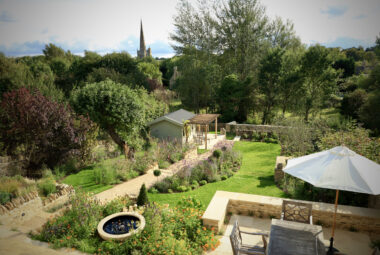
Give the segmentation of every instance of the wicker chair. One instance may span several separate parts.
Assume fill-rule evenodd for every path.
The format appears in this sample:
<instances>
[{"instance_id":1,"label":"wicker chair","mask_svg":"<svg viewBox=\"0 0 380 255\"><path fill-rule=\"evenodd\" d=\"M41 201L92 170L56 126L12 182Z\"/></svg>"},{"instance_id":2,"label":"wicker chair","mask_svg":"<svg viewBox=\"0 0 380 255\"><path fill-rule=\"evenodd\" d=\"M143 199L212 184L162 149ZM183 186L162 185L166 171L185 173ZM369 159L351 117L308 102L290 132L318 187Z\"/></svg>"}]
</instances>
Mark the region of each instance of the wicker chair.
<instances>
[{"instance_id":1,"label":"wicker chair","mask_svg":"<svg viewBox=\"0 0 380 255\"><path fill-rule=\"evenodd\" d=\"M294 221L303 223L307 223L313 224L312 217L312 204L298 202L286 200L283 200L281 218L281 220Z\"/></svg>"},{"instance_id":2,"label":"wicker chair","mask_svg":"<svg viewBox=\"0 0 380 255\"><path fill-rule=\"evenodd\" d=\"M268 235L263 233L253 233L249 232L241 231L238 224L238 221L236 220L233 227L230 237L230 240L233 252L234 255L245 254L260 255L264 255L266 254L267 244L267 239ZM242 239L242 232L243 234L254 235L261 235L264 246L255 246L251 245L243 244Z\"/></svg>"}]
</instances>

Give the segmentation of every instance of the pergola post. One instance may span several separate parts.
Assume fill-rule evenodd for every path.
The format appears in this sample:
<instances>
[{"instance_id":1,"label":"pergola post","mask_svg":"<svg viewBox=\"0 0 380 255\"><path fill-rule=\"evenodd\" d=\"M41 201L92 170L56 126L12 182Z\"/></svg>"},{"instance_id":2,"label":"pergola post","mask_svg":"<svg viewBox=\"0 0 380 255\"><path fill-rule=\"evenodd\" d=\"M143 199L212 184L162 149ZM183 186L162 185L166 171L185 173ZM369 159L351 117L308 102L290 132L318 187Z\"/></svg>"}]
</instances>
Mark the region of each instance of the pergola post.
<instances>
[{"instance_id":1,"label":"pergola post","mask_svg":"<svg viewBox=\"0 0 380 255\"><path fill-rule=\"evenodd\" d=\"M208 125L205 125L205 132L206 130L205 135L205 148L207 151L207 139Z\"/></svg>"},{"instance_id":2,"label":"pergola post","mask_svg":"<svg viewBox=\"0 0 380 255\"><path fill-rule=\"evenodd\" d=\"M217 117L215 120L215 138L217 138Z\"/></svg>"}]
</instances>

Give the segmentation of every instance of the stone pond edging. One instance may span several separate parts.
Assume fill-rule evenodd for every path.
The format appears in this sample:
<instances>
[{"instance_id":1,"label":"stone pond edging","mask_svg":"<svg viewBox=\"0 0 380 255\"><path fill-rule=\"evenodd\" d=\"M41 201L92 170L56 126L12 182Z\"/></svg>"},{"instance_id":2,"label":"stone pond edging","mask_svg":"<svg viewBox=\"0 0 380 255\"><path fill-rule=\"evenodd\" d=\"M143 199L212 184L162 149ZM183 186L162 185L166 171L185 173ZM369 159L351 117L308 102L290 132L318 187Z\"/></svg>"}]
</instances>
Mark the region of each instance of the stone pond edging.
<instances>
[{"instance_id":1,"label":"stone pond edging","mask_svg":"<svg viewBox=\"0 0 380 255\"><path fill-rule=\"evenodd\" d=\"M97 228L98 233L102 239L107 240L124 240L128 238L132 235L137 233L143 230L145 227L146 221L145 223L145 218L141 215L135 212L120 212L118 213L112 214L106 217L99 222ZM125 234L118 234L120 235L106 233L103 228L104 224L113 218L118 217L120 216L132 216L137 218L140 222L140 224L137 229L134 230Z\"/></svg>"},{"instance_id":2,"label":"stone pond edging","mask_svg":"<svg viewBox=\"0 0 380 255\"><path fill-rule=\"evenodd\" d=\"M282 205L283 198L247 194L222 191L217 191L208 206L202 217L203 224L209 227L214 227L216 231L220 230L224 222L225 217L227 213L252 216L263 218L275 218L279 219L281 215ZM343 229L354 229L358 231L372 232L380 235L380 210L377 209L340 205L339 204L336 219L336 227ZM313 220L314 224L326 226L331 226L332 222L334 208L333 204L305 201L301 201L305 203L311 203L313 207L312 212Z\"/></svg>"}]
</instances>

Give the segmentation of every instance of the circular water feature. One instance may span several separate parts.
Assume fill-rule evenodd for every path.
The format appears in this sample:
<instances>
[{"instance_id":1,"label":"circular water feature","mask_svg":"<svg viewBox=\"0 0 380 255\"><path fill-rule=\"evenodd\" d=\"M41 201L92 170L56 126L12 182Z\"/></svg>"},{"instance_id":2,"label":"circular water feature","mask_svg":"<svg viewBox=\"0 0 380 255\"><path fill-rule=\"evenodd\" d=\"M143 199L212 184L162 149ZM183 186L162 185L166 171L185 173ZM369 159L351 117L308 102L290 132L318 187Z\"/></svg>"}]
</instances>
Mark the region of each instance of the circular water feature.
<instances>
[{"instance_id":1,"label":"circular water feature","mask_svg":"<svg viewBox=\"0 0 380 255\"><path fill-rule=\"evenodd\" d=\"M121 213L116 213L108 216L99 222L97 229L100 236L105 240L112 240L110 239L119 240L123 240L140 231L145 228L145 218L141 215L137 213L133 212L119 212Z\"/></svg>"}]
</instances>

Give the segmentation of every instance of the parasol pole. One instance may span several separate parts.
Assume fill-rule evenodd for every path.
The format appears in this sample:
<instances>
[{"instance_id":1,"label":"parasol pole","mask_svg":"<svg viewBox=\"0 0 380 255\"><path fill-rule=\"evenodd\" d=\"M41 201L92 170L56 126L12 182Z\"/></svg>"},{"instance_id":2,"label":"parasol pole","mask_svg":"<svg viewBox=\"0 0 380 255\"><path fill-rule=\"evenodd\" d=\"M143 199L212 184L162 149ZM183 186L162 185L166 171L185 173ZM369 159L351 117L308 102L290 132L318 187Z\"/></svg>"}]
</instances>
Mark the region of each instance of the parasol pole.
<instances>
[{"instance_id":1,"label":"parasol pole","mask_svg":"<svg viewBox=\"0 0 380 255\"><path fill-rule=\"evenodd\" d=\"M334 250L336 250L333 248L334 234L336 222L336 216L338 203L339 191L340 190L336 190L336 193L335 206L333 219L332 232L330 240L330 244L328 252L328 254L334 254Z\"/></svg>"}]
</instances>

